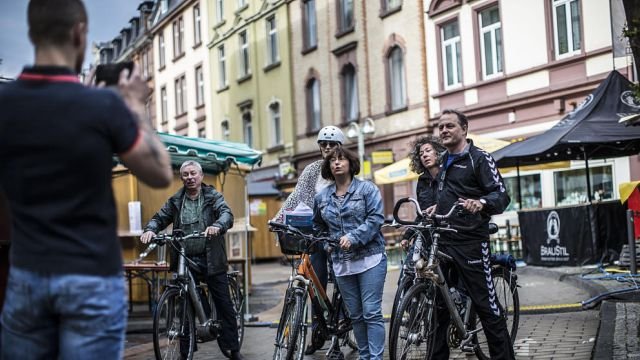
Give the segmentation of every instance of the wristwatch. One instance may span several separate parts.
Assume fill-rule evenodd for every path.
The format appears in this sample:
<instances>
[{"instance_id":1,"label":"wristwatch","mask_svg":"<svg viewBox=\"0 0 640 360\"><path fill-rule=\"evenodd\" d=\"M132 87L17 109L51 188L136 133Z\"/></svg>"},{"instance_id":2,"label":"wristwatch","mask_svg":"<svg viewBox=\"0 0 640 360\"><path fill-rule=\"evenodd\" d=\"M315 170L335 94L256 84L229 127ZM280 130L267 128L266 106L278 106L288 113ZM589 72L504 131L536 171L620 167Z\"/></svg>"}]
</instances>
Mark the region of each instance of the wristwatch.
<instances>
[{"instance_id":1,"label":"wristwatch","mask_svg":"<svg viewBox=\"0 0 640 360\"><path fill-rule=\"evenodd\" d=\"M487 204L486 200L482 198L478 200L480 201L481 204L482 202L483 207Z\"/></svg>"}]
</instances>

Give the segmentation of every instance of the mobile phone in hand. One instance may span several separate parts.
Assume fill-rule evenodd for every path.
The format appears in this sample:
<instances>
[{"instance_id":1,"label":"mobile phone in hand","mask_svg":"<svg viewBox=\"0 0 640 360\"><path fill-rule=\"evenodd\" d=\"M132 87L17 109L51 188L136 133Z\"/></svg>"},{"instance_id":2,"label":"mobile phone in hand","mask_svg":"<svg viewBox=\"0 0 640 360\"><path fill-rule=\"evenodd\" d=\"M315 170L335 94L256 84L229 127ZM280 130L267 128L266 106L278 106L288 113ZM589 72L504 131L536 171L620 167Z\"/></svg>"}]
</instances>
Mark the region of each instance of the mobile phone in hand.
<instances>
[{"instance_id":1,"label":"mobile phone in hand","mask_svg":"<svg viewBox=\"0 0 640 360\"><path fill-rule=\"evenodd\" d=\"M119 80L120 74L123 69L128 69L130 74L132 72L134 63L130 61L115 63L105 64L99 64L96 69L96 85L104 81L106 86L110 86L117 85Z\"/></svg>"}]
</instances>

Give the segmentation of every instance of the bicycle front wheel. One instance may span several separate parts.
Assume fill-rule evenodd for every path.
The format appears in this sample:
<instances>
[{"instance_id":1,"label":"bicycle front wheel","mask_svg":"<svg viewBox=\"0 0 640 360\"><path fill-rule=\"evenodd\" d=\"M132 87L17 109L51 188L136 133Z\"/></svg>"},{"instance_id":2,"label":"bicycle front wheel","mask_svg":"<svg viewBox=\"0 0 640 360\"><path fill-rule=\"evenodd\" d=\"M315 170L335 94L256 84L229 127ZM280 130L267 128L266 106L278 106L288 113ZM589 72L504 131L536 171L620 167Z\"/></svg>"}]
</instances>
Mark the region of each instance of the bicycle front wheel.
<instances>
[{"instance_id":1,"label":"bicycle front wheel","mask_svg":"<svg viewBox=\"0 0 640 360\"><path fill-rule=\"evenodd\" d=\"M390 335L390 339L394 343L389 345L390 357L391 360L400 359L404 360L409 359L427 359L431 357L434 343L437 324L437 316L435 303L437 288L433 282L429 281L414 284L407 292L401 301L396 313L396 317Z\"/></svg>"},{"instance_id":2,"label":"bicycle front wheel","mask_svg":"<svg viewBox=\"0 0 640 360\"><path fill-rule=\"evenodd\" d=\"M284 305L276 335L276 340L273 360L283 360L302 359L305 351L304 347L306 339L306 328L302 329L307 325L303 322L305 310L305 292L299 288L289 288L287 291Z\"/></svg>"},{"instance_id":3,"label":"bicycle front wheel","mask_svg":"<svg viewBox=\"0 0 640 360\"><path fill-rule=\"evenodd\" d=\"M242 346L244 335L244 299L242 291L240 286L237 281L236 277L232 275L227 275L229 287L229 291L230 297L236 313L236 319L237 333L239 348L243 347ZM222 344L220 342L220 338L218 338L218 343L221 351L225 357L230 358L232 353L228 350L222 348Z\"/></svg>"},{"instance_id":4,"label":"bicycle front wheel","mask_svg":"<svg viewBox=\"0 0 640 360\"><path fill-rule=\"evenodd\" d=\"M499 303L500 313L506 324L512 347L515 341L519 324L520 306L516 280L516 276L505 268L501 267L497 267L492 270L492 278L497 299ZM488 343L483 330L475 333L474 343L476 356L480 359L490 359ZM469 320L470 328L476 329L483 327L474 308L472 307Z\"/></svg>"},{"instance_id":5,"label":"bicycle front wheel","mask_svg":"<svg viewBox=\"0 0 640 360\"><path fill-rule=\"evenodd\" d=\"M168 288L162 295L158 303L153 319L153 342L156 359L192 359L195 350L196 338L194 316L193 311L188 296L176 288Z\"/></svg>"},{"instance_id":6,"label":"bicycle front wheel","mask_svg":"<svg viewBox=\"0 0 640 360\"><path fill-rule=\"evenodd\" d=\"M390 316L390 324L389 328L392 329L397 313L398 307L404 296L409 289L413 284L415 276L416 275L403 273L400 280L394 299ZM389 346L392 346L392 338L393 337L389 336Z\"/></svg>"}]
</instances>

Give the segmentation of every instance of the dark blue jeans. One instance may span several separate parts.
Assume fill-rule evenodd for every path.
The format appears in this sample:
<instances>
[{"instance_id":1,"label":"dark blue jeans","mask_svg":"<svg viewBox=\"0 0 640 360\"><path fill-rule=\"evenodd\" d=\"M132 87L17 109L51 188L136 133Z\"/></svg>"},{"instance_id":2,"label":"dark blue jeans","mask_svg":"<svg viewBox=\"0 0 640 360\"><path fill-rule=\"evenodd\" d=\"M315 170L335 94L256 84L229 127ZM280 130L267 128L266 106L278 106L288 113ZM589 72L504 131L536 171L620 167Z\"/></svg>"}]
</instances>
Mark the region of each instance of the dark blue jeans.
<instances>
[{"instance_id":1,"label":"dark blue jeans","mask_svg":"<svg viewBox=\"0 0 640 360\"><path fill-rule=\"evenodd\" d=\"M107 277L75 274L63 275L44 274L11 267L8 281L5 301L1 319L2 325L0 359L121 359L123 355L125 333L127 318L127 305L124 275Z\"/></svg>"}]
</instances>

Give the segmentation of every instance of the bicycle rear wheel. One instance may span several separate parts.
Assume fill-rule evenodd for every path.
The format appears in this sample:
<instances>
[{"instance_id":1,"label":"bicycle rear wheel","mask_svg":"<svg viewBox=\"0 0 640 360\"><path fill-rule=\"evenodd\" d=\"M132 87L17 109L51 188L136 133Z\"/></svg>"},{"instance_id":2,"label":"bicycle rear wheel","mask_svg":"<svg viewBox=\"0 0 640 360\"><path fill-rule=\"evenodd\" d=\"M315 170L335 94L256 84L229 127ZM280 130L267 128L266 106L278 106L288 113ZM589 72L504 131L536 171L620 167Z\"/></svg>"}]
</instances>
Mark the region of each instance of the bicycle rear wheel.
<instances>
[{"instance_id":1,"label":"bicycle rear wheel","mask_svg":"<svg viewBox=\"0 0 640 360\"><path fill-rule=\"evenodd\" d=\"M520 307L515 273L513 274L505 268L501 267L495 267L492 271L493 284L500 307L501 316L505 319L512 347L514 343L517 335L519 323ZM488 343L483 330L475 334L474 343L476 356L480 359L490 359ZM469 320L470 328L474 329L481 328L482 325L474 307L472 306Z\"/></svg>"},{"instance_id":2,"label":"bicycle rear wheel","mask_svg":"<svg viewBox=\"0 0 640 360\"><path fill-rule=\"evenodd\" d=\"M156 359L192 359L195 348L196 338L194 316L192 308L188 298L178 288L168 288L162 295L158 303L153 319L153 342Z\"/></svg>"},{"instance_id":3,"label":"bicycle rear wheel","mask_svg":"<svg viewBox=\"0 0 640 360\"><path fill-rule=\"evenodd\" d=\"M244 299L241 287L238 283L235 275L226 274L227 276L229 287L229 291L230 297L236 313L236 320L237 332L239 348L243 347L242 346L244 335ZM230 358L231 356L231 352L223 348L219 337L218 340L218 344L222 353L225 357Z\"/></svg>"},{"instance_id":4,"label":"bicycle rear wheel","mask_svg":"<svg viewBox=\"0 0 640 360\"><path fill-rule=\"evenodd\" d=\"M276 335L276 340L273 360L283 360L302 359L304 355L306 338L306 323L303 322L305 309L306 294L302 288L289 288L287 291L284 305Z\"/></svg>"},{"instance_id":5,"label":"bicycle rear wheel","mask_svg":"<svg viewBox=\"0 0 640 360\"><path fill-rule=\"evenodd\" d=\"M390 333L390 338L394 343L389 345L390 359L427 359L431 357L433 350L433 346L437 324L437 316L435 302L437 288L433 282L429 281L425 281L416 284L411 287L401 301L396 314L396 318Z\"/></svg>"}]
</instances>

